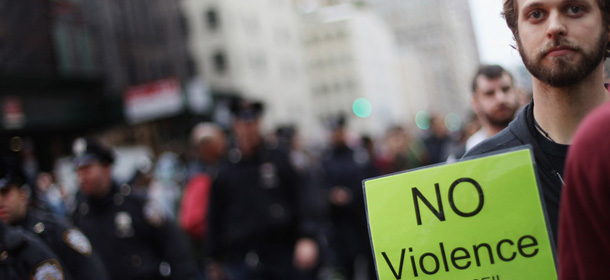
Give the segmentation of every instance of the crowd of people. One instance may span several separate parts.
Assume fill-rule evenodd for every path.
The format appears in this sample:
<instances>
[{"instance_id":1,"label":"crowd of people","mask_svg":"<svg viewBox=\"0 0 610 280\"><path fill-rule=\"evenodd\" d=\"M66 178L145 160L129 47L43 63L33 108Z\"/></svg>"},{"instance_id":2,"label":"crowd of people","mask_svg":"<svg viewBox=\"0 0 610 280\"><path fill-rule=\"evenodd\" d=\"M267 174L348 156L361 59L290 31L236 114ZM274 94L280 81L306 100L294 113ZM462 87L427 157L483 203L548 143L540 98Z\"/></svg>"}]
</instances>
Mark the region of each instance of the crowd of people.
<instances>
[{"instance_id":1,"label":"crowd of people","mask_svg":"<svg viewBox=\"0 0 610 280\"><path fill-rule=\"evenodd\" d=\"M74 141L72 159L80 191L67 201L64 192L49 173L40 173L36 181L26 177L18 161L2 158L0 170L0 279L308 279L376 279L375 268L369 239L362 185L364 179L485 154L527 144L531 146L551 234L558 247L558 269L561 279L606 279L605 265L610 259L607 235L610 231L610 222L604 210L608 197L608 142L604 125L610 119L609 94L604 83L603 62L610 52L610 0L563 1L541 0L504 0L504 15L516 41L516 47L533 77L533 98L527 101L514 85L513 76L499 65L483 65L473 76L471 101L475 117L458 133L449 133L442 117L431 116L429 131L420 136L401 126L390 127L381 140L354 134L349 130L349 117L339 115L329 120L327 145L322 150L307 150L300 144L298 130L293 127L279 127L272 136L264 135L261 126L265 104L237 97L231 104L232 126L227 130L212 122L197 124L192 130L193 161L183 163L174 155L157 163L159 173L180 163L186 176L174 183L172 192L160 191L149 177L136 175L130 183L113 180L112 167L116 158L112 148L94 138L79 138Z\"/></svg>"},{"instance_id":2,"label":"crowd of people","mask_svg":"<svg viewBox=\"0 0 610 280\"><path fill-rule=\"evenodd\" d=\"M20 227L38 235L56 255L56 274L61 273L65 279L354 279L375 279L375 271L369 239L361 180L445 161L451 151L458 151L457 158L463 154L464 141L454 141L442 122L431 121L432 131L427 137L415 137L399 126L390 128L382 140L357 135L349 130L348 117L340 115L327 121L328 143L323 149L307 150L300 145L298 130L290 126L278 128L271 137L262 133L261 122L264 112L264 103L238 98L231 103L233 126L227 131L214 122L202 122L193 127L191 133L192 155L180 157L170 153L161 154L154 165L136 169L133 177L127 182L118 182L112 173L117 150L96 138L77 138L73 144L72 164L77 175L79 189L74 198L67 194L51 173L43 172L34 180L26 175L17 161L3 159L0 177L4 177L0 199L0 217L7 224ZM179 173L187 176L172 176Z\"/></svg>"}]
</instances>

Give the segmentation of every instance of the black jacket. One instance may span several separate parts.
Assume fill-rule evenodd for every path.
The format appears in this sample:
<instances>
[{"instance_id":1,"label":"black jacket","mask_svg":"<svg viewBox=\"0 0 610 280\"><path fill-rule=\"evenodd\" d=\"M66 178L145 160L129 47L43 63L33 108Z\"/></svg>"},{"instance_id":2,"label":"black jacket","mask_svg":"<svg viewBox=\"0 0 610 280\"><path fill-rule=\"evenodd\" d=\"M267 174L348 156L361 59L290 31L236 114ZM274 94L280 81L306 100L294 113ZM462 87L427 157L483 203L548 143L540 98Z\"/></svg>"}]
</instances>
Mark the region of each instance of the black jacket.
<instances>
[{"instance_id":1,"label":"black jacket","mask_svg":"<svg viewBox=\"0 0 610 280\"><path fill-rule=\"evenodd\" d=\"M51 250L39 239L31 233L27 232L20 228L13 228L0 221L0 279L59 279L57 280L72 279L63 264Z\"/></svg>"},{"instance_id":2,"label":"black jacket","mask_svg":"<svg viewBox=\"0 0 610 280\"><path fill-rule=\"evenodd\" d=\"M58 216L33 209L28 209L26 216L20 224L23 228L38 235L49 247L65 264L67 268L75 279L90 280L99 280L110 279L100 258L92 249L91 245L87 237L77 228L70 225L67 221Z\"/></svg>"},{"instance_id":3,"label":"black jacket","mask_svg":"<svg viewBox=\"0 0 610 280\"><path fill-rule=\"evenodd\" d=\"M81 228L90 240L93 247L99 254L113 280L124 280L139 279L143 280L164 279L192 279L195 269L195 264L177 227L158 204L131 192L131 187L123 184L120 188L115 183L108 194L103 199L92 199L81 194L77 195L77 207L72 217L75 225Z\"/></svg>"},{"instance_id":4,"label":"black jacket","mask_svg":"<svg viewBox=\"0 0 610 280\"><path fill-rule=\"evenodd\" d=\"M279 150L261 146L254 155L242 158L238 149L231 149L229 159L221 164L212 188L210 203L208 240L207 245L210 255L217 260L229 260L237 258L242 259L247 252L252 251L273 254L274 250L292 249L297 239L303 237L313 238L316 234L316 225L312 218L309 208L312 203L300 175L292 166L287 156Z\"/></svg>"},{"instance_id":5,"label":"black jacket","mask_svg":"<svg viewBox=\"0 0 610 280\"><path fill-rule=\"evenodd\" d=\"M358 229L368 240L368 230L366 220L366 214L364 198L364 194L362 190L362 180L369 178L374 177L379 175L372 164L368 155L364 149L356 150L344 145L334 147L325 155L322 161L322 174L319 176L320 184L327 190L340 186L348 189L352 197L350 201L345 205L339 206L331 204L329 216L333 224L341 227L348 226L349 230Z\"/></svg>"},{"instance_id":6,"label":"black jacket","mask_svg":"<svg viewBox=\"0 0 610 280\"><path fill-rule=\"evenodd\" d=\"M543 201L545 205L553 237L556 241L557 235L560 199L563 184L560 173L563 170L556 170L548 159L538 141L536 133L538 133L535 127L533 115L534 102L532 101L521 110L516 119L511 122L508 127L497 134L474 147L465 154L464 158L528 144L532 146L538 180L544 197Z\"/></svg>"}]
</instances>

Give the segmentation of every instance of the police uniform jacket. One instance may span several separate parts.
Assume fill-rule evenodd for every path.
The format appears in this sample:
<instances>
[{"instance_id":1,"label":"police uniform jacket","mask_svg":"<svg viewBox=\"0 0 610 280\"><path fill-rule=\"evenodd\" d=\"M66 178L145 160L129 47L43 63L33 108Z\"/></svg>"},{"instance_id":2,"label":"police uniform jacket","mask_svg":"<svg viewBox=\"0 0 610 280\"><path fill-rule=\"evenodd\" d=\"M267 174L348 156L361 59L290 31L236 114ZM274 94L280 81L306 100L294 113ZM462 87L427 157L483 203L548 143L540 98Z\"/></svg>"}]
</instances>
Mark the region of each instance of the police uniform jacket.
<instances>
[{"instance_id":1,"label":"police uniform jacket","mask_svg":"<svg viewBox=\"0 0 610 280\"><path fill-rule=\"evenodd\" d=\"M72 279L61 262L43 242L31 233L27 232L20 228L13 228L0 221L0 279L8 279L59 280Z\"/></svg>"},{"instance_id":2,"label":"police uniform jacket","mask_svg":"<svg viewBox=\"0 0 610 280\"><path fill-rule=\"evenodd\" d=\"M316 227L308 207L312 204L302 179L292 166L286 154L278 150L261 145L253 156L243 157L238 149L230 150L227 160L220 165L216 179L213 183L209 211L208 247L210 256L218 261L238 261L251 251L261 254L261 262L267 256L278 256L278 251L287 252L292 250L298 238L306 237L314 238Z\"/></svg>"},{"instance_id":3,"label":"police uniform jacket","mask_svg":"<svg viewBox=\"0 0 610 280\"><path fill-rule=\"evenodd\" d=\"M64 219L58 216L33 209L28 209L26 216L20 224L23 228L38 235L47 245L65 264L66 268L75 279L84 280L101 280L110 279L102 262L98 254L93 252L89 239L77 228L71 225Z\"/></svg>"},{"instance_id":4,"label":"police uniform jacket","mask_svg":"<svg viewBox=\"0 0 610 280\"><path fill-rule=\"evenodd\" d=\"M340 145L333 148L326 153L322 161L322 175L321 184L327 189L338 186L346 188L351 195L351 200L346 206L339 206L331 205L330 210L330 218L334 225L353 225L360 230L368 234L366 223L364 196L362 189L362 180L379 175L373 166L370 158L364 149L355 150L345 145Z\"/></svg>"},{"instance_id":5,"label":"police uniform jacket","mask_svg":"<svg viewBox=\"0 0 610 280\"><path fill-rule=\"evenodd\" d=\"M89 238L93 247L100 255L113 280L132 279L191 279L195 271L195 265L175 224L167 218L165 211L159 204L143 197L132 193L130 186L113 184L112 188L104 198L100 199L89 198L79 193L77 197L77 202L73 217L74 224L81 228Z\"/></svg>"}]
</instances>

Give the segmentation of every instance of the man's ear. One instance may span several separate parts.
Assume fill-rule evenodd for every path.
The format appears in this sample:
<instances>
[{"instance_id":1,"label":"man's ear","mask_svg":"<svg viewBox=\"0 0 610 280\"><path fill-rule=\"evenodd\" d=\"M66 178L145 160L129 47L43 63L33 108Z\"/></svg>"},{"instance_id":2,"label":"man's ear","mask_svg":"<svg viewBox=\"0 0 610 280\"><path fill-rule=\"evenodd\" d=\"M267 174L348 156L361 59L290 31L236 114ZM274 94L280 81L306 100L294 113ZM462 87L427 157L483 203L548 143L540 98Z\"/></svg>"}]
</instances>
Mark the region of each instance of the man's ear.
<instances>
[{"instance_id":1,"label":"man's ear","mask_svg":"<svg viewBox=\"0 0 610 280\"><path fill-rule=\"evenodd\" d=\"M474 112L478 115L480 109L479 106L478 102L475 97L475 94L477 93L472 93L470 101L471 101L471 105Z\"/></svg>"}]
</instances>

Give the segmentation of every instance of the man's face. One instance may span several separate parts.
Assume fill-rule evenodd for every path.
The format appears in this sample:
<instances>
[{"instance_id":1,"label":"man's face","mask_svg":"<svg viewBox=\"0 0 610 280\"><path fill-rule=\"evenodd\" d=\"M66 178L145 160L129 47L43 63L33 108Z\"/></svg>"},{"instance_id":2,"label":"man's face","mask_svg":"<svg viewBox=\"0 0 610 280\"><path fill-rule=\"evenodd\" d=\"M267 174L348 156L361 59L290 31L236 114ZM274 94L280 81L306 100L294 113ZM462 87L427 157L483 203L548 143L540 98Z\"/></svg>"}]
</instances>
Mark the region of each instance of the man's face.
<instances>
[{"instance_id":1,"label":"man's face","mask_svg":"<svg viewBox=\"0 0 610 280\"><path fill-rule=\"evenodd\" d=\"M0 190L0 219L6 223L14 225L18 224L25 216L27 207L27 191L19 188L16 186L12 186L7 188Z\"/></svg>"},{"instance_id":2,"label":"man's face","mask_svg":"<svg viewBox=\"0 0 610 280\"><path fill-rule=\"evenodd\" d=\"M610 37L607 26L603 26L601 12L596 0L518 0L518 30L517 43L520 54L526 67L535 78L554 87L563 87L572 85L581 81L600 65L604 58L608 41Z\"/></svg>"},{"instance_id":3,"label":"man's face","mask_svg":"<svg viewBox=\"0 0 610 280\"><path fill-rule=\"evenodd\" d=\"M491 79L483 75L479 75L476 80L476 87L472 100L474 109L478 116L482 121L487 122L493 126L497 126L506 127L512 120L518 107L517 95L511 79L508 73L504 72L498 79Z\"/></svg>"},{"instance_id":4,"label":"man's face","mask_svg":"<svg viewBox=\"0 0 610 280\"><path fill-rule=\"evenodd\" d=\"M197 147L198 153L201 159L205 161L209 161L210 164L214 163L218 160L223 157L226 152L227 148L227 141L226 137L223 132L216 131L212 137L199 143Z\"/></svg>"},{"instance_id":5,"label":"man's face","mask_svg":"<svg viewBox=\"0 0 610 280\"><path fill-rule=\"evenodd\" d=\"M86 196L91 197L100 197L104 196L109 188L111 182L110 173L110 165L104 165L98 162L94 162L77 168L77 176L80 189Z\"/></svg>"},{"instance_id":6,"label":"man's face","mask_svg":"<svg viewBox=\"0 0 610 280\"><path fill-rule=\"evenodd\" d=\"M346 131L344 127L339 127L333 129L330 134L330 140L332 145L335 146L343 146L346 144L347 138Z\"/></svg>"},{"instance_id":7,"label":"man's face","mask_svg":"<svg viewBox=\"0 0 610 280\"><path fill-rule=\"evenodd\" d=\"M260 136L259 132L260 126L260 119L248 120L236 119L234 123L234 131L237 138L238 145L243 149L249 149L253 148L259 144L260 140Z\"/></svg>"}]
</instances>

